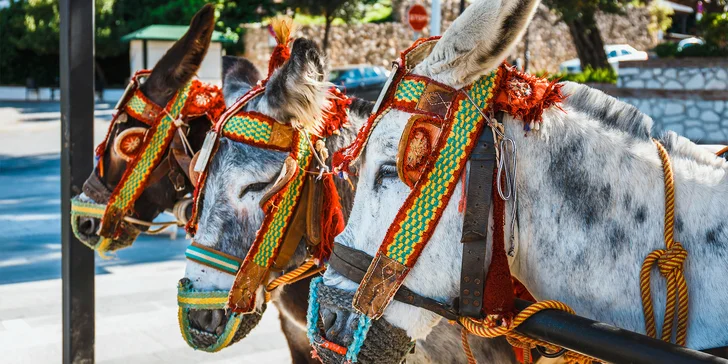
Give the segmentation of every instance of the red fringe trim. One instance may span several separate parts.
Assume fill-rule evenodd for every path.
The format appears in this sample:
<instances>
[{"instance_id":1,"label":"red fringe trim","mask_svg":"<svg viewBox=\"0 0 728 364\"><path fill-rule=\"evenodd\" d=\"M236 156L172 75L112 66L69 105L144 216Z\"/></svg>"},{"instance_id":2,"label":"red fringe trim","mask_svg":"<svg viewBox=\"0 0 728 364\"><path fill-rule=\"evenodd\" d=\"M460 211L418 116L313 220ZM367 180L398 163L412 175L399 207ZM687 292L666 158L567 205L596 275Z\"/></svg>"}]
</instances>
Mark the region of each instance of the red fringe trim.
<instances>
[{"instance_id":1,"label":"red fringe trim","mask_svg":"<svg viewBox=\"0 0 728 364\"><path fill-rule=\"evenodd\" d=\"M324 112L323 125L321 130L322 136L327 137L332 135L346 124L348 120L348 109L353 100L347 97L344 93L334 86L329 89L331 95L330 104Z\"/></svg>"},{"instance_id":2,"label":"red fringe trim","mask_svg":"<svg viewBox=\"0 0 728 364\"><path fill-rule=\"evenodd\" d=\"M559 81L548 81L547 79L520 72L514 68L504 63L501 67L502 76L498 85L498 94L495 100L495 109L503 111L525 122L524 130L530 130L530 124L534 122L538 123L542 122L542 117L544 110L554 106L560 110L564 111L558 104L562 103L565 98L561 90L562 85L557 83Z\"/></svg>"}]
</instances>

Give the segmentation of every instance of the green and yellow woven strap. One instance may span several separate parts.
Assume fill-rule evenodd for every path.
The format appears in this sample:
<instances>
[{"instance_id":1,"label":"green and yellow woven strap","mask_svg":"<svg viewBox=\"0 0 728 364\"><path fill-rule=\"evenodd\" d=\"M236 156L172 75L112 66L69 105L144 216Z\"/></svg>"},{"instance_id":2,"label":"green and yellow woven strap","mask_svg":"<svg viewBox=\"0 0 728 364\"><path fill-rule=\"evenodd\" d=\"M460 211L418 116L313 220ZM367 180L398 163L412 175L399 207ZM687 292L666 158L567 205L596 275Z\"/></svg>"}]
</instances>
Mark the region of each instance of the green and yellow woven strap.
<instances>
[{"instance_id":1,"label":"green and yellow woven strap","mask_svg":"<svg viewBox=\"0 0 728 364\"><path fill-rule=\"evenodd\" d=\"M262 148L284 151L290 151L292 147L294 129L289 125L285 125L277 122L273 119L263 114L255 112L241 112L230 117L224 125L222 131L222 136L235 141Z\"/></svg>"},{"instance_id":2,"label":"green and yellow woven strap","mask_svg":"<svg viewBox=\"0 0 728 364\"><path fill-rule=\"evenodd\" d=\"M242 267L238 272L230 294L229 306L233 311L246 313L254 311L255 291L265 278L271 266L277 257L290 221L301 198L307 171L313 159L313 155L307 138L299 131L294 138L296 147L291 154L295 156L298 168L295 174L283 189L282 189L265 204L267 212L262 225L251 248L248 253Z\"/></svg>"},{"instance_id":3,"label":"green and yellow woven strap","mask_svg":"<svg viewBox=\"0 0 728 364\"><path fill-rule=\"evenodd\" d=\"M229 319L222 334L218 335L208 333L192 328L189 321L189 314L190 310L204 310L225 309L227 302L228 291L201 291L193 290L188 283L179 282L178 287L178 320L182 336L188 344L195 349L210 352L216 352L228 346L232 341L242 322L242 315L233 313ZM211 346L201 347L197 346L195 341L192 336L207 335L215 337L215 342Z\"/></svg>"},{"instance_id":4,"label":"green and yellow woven strap","mask_svg":"<svg viewBox=\"0 0 728 364\"><path fill-rule=\"evenodd\" d=\"M133 205L145 188L151 173L162 158L174 136L177 126L176 122L189 96L189 91L192 81L180 89L151 128L145 141L139 154L127 167L126 171L111 196L102 219L102 225L98 235L111 238L117 234L118 227L124 215L133 209Z\"/></svg>"},{"instance_id":5,"label":"green and yellow woven strap","mask_svg":"<svg viewBox=\"0 0 728 364\"><path fill-rule=\"evenodd\" d=\"M404 280L409 270L415 263L434 231L465 167L471 151L486 123L481 113L488 109L497 83L498 71L494 71L488 75L482 77L467 88L459 91L452 103L451 117L445 121L440 139L435 149L436 157L428 162L420 179L416 183L390 226L377 254L357 291L353 304L356 309L374 319L379 318ZM399 84L394 98L406 102L417 102L410 97L424 87L404 79L405 85ZM474 105L464 93L479 105Z\"/></svg>"},{"instance_id":6,"label":"green and yellow woven strap","mask_svg":"<svg viewBox=\"0 0 728 364\"><path fill-rule=\"evenodd\" d=\"M191 260L229 274L235 275L239 269L243 261L243 260L227 254L216 251L212 249L193 242L186 250L185 255L187 259ZM225 295L225 302L227 302L227 292Z\"/></svg>"},{"instance_id":7,"label":"green and yellow woven strap","mask_svg":"<svg viewBox=\"0 0 728 364\"><path fill-rule=\"evenodd\" d=\"M201 193L204 189L207 177L207 170L217 148L217 141L222 137L235 141L255 146L259 148L290 152L294 146L294 135L298 132L289 125L279 123L270 117L261 113L250 111L242 111L246 104L251 100L263 94L265 88L253 88L222 114L215 127L214 143L208 146L210 154L205 163L194 192L192 216L186 226L187 233L194 234L197 230L198 212L201 208L202 199ZM203 153L205 148L203 145Z\"/></svg>"},{"instance_id":8,"label":"green and yellow woven strap","mask_svg":"<svg viewBox=\"0 0 728 364\"><path fill-rule=\"evenodd\" d=\"M132 117L150 126L152 126L158 117L163 111L163 108L159 106L150 100L143 94L141 90L137 88L125 106L125 111Z\"/></svg>"}]
</instances>

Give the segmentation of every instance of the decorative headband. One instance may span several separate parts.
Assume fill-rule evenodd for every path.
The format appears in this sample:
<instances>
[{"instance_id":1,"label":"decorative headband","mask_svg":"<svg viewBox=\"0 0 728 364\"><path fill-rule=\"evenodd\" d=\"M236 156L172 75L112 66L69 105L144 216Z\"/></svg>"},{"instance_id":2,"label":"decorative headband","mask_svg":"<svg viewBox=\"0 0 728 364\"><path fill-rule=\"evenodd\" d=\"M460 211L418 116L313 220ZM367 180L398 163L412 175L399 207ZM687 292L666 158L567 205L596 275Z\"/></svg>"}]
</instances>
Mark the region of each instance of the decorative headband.
<instances>
[{"instance_id":1,"label":"decorative headband","mask_svg":"<svg viewBox=\"0 0 728 364\"><path fill-rule=\"evenodd\" d=\"M505 65L480 78L471 84L458 90L425 77L410 74L411 69L431 51L438 39L425 39L417 42L402 54L400 60L376 106L375 111L352 145L334 154L334 170L345 173L351 163L359 157L378 122L392 109L414 114L409 120L400 139L397 167L399 176L412 190L390 226L378 251L355 295L353 305L357 310L373 319L380 318L432 235L465 167L473 148L484 128L491 122L485 115L502 110L525 120L524 130L530 130L540 123L543 110L563 100L559 86L554 83L524 75ZM520 98L520 102L512 103L514 98Z\"/></svg>"},{"instance_id":2,"label":"decorative headband","mask_svg":"<svg viewBox=\"0 0 728 364\"><path fill-rule=\"evenodd\" d=\"M215 86L205 84L197 80L191 81L177 91L166 107L162 108L152 102L142 94L139 88L140 78L149 75L148 71L136 73L121 102L125 102L123 110L151 127L144 135L138 135L138 149L133 157L128 163L126 170L119 183L110 197L103 216L99 235L108 238L118 237L121 222L126 214L133 211L134 204L146 187L151 173L165 154L178 128L183 125L182 119L205 115L212 120L221 113L224 102L220 89ZM103 154L107 141L105 141L99 147ZM115 117L113 124L121 113Z\"/></svg>"}]
</instances>

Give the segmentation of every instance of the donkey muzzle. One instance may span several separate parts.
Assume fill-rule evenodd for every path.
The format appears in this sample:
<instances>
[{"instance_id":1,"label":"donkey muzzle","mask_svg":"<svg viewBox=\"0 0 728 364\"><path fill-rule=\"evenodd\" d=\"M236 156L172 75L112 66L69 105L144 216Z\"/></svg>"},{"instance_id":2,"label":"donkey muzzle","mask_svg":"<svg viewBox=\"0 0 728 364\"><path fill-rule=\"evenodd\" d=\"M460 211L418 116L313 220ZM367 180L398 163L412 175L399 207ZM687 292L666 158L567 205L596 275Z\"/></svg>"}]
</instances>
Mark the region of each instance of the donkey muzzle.
<instances>
[{"instance_id":1,"label":"donkey muzzle","mask_svg":"<svg viewBox=\"0 0 728 364\"><path fill-rule=\"evenodd\" d=\"M326 364L336 364L354 362L365 364L384 363L395 364L403 362L407 354L411 352L414 347L415 343L402 329L392 326L385 319L373 320L354 310L351 303L354 293L323 285L322 278L312 280L309 300L308 321L308 336L313 348L313 355Z\"/></svg>"}]
</instances>

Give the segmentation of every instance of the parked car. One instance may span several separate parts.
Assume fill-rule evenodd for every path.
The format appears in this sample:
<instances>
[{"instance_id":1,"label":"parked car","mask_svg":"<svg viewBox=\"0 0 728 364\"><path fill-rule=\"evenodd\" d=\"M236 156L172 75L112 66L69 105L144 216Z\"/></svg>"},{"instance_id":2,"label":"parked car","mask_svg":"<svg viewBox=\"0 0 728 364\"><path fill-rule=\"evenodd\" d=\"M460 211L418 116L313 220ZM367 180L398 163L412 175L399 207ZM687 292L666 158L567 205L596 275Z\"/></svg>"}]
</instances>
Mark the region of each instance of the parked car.
<instances>
[{"instance_id":1,"label":"parked car","mask_svg":"<svg viewBox=\"0 0 728 364\"><path fill-rule=\"evenodd\" d=\"M604 47L608 62L616 71L620 61L627 61L648 60L648 55L646 52L637 50L631 46L626 44L621 44L617 45L607 45ZM578 73L582 71L580 61L577 57L560 64L560 71L570 73Z\"/></svg>"},{"instance_id":2,"label":"parked car","mask_svg":"<svg viewBox=\"0 0 728 364\"><path fill-rule=\"evenodd\" d=\"M704 45L705 43L702 39L694 37L690 37L682 40L678 43L678 49L677 47L678 53L682 51L686 48L688 48L695 45Z\"/></svg>"},{"instance_id":3,"label":"parked car","mask_svg":"<svg viewBox=\"0 0 728 364\"><path fill-rule=\"evenodd\" d=\"M372 101L376 100L389 75L389 71L383 67L370 65L353 65L331 70L329 80L337 86L341 88L350 96L354 96Z\"/></svg>"}]
</instances>

